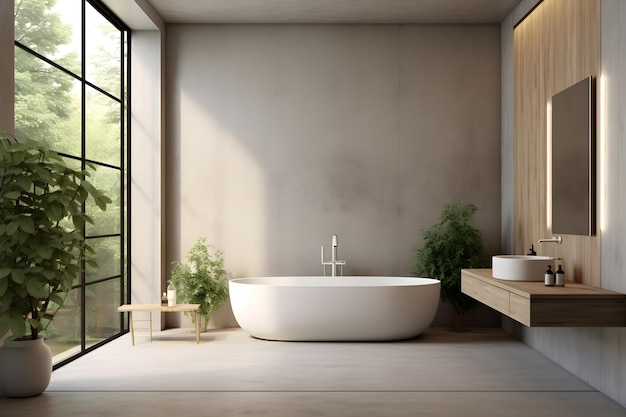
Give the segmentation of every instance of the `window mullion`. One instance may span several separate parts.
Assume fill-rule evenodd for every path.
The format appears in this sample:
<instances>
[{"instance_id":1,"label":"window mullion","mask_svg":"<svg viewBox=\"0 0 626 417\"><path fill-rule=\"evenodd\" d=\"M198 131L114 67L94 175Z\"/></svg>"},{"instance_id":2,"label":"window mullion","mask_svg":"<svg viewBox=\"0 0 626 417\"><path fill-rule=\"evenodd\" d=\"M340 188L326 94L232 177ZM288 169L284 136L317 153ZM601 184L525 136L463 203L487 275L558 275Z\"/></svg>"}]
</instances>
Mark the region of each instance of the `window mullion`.
<instances>
[{"instance_id":1,"label":"window mullion","mask_svg":"<svg viewBox=\"0 0 626 417\"><path fill-rule=\"evenodd\" d=\"M86 114L86 62L86 7L85 0L81 1L81 55L81 105L81 166L84 171L86 168ZM86 347L86 328L87 324L86 315L86 298L85 283L86 281L85 264L84 259L81 263L82 271L80 275L81 313L80 312L81 328L81 351L85 351ZM86 201L82 206L82 212L86 214ZM83 236L86 236L86 225L83 225Z\"/></svg>"}]
</instances>

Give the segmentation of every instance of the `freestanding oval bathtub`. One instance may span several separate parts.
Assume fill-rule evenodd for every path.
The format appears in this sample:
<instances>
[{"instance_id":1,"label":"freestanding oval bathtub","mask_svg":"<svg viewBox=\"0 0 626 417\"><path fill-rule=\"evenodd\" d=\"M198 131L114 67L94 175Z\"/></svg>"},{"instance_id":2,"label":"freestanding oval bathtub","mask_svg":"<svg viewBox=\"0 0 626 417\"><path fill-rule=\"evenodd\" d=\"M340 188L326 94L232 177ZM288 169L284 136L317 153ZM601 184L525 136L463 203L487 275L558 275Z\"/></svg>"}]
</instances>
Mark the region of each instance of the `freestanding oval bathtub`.
<instances>
[{"instance_id":1,"label":"freestanding oval bathtub","mask_svg":"<svg viewBox=\"0 0 626 417\"><path fill-rule=\"evenodd\" d=\"M345 276L341 277L265 277L233 279L229 282L230 300L234 315L240 326L252 336L263 339L286 341L376 341L408 339L420 334L432 324L439 303L440 281L428 278L394 277Z\"/></svg>"}]
</instances>

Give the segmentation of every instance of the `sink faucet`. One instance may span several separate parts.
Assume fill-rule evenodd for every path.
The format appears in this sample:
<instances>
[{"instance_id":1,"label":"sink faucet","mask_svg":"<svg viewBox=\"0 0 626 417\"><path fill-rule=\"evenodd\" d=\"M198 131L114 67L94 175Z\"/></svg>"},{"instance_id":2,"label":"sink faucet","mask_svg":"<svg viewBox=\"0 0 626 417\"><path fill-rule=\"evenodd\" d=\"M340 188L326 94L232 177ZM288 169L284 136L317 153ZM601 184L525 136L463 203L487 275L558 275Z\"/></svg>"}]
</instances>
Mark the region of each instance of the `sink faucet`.
<instances>
[{"instance_id":1,"label":"sink faucet","mask_svg":"<svg viewBox=\"0 0 626 417\"><path fill-rule=\"evenodd\" d=\"M332 239L331 261L324 261L324 246L321 247L321 263L324 269L324 277L326 274L326 270L325 266L330 264L331 268L331 276L336 278L337 274L337 265L340 265L342 274L343 274L343 267L347 262L344 260L337 260L338 238L336 234L333 234Z\"/></svg>"},{"instance_id":2,"label":"sink faucet","mask_svg":"<svg viewBox=\"0 0 626 417\"><path fill-rule=\"evenodd\" d=\"M562 238L559 234L559 236L553 236L552 238L548 239L540 239L539 238L538 243L543 243L550 242L560 244L562 243Z\"/></svg>"}]
</instances>

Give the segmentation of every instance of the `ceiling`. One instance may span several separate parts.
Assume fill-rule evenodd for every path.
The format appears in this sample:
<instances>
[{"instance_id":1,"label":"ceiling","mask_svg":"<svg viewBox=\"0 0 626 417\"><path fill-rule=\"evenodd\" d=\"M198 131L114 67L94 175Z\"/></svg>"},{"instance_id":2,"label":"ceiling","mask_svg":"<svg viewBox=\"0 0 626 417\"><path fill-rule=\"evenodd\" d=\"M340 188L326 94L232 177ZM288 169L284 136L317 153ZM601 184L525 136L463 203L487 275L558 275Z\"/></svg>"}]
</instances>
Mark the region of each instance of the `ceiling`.
<instances>
[{"instance_id":1,"label":"ceiling","mask_svg":"<svg viewBox=\"0 0 626 417\"><path fill-rule=\"evenodd\" d=\"M362 24L402 23L501 23L521 0L147 0L166 23L339 23Z\"/></svg>"}]
</instances>

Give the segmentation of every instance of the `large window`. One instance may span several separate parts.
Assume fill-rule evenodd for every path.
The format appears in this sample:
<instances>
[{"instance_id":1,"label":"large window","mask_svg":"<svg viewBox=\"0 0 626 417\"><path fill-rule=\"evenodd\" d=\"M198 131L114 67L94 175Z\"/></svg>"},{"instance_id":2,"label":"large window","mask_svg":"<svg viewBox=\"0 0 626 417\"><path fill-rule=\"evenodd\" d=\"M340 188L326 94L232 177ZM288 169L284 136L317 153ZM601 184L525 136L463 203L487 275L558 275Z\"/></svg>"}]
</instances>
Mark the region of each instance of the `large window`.
<instances>
[{"instance_id":1,"label":"large window","mask_svg":"<svg viewBox=\"0 0 626 417\"><path fill-rule=\"evenodd\" d=\"M84 230L85 236L96 253L99 268L88 268L77 280L64 306L45 332L46 342L53 351L55 367L121 334L126 324L115 308L125 302L129 285L128 270L128 218L127 178L128 106L129 30L97 0L15 0L15 131L18 138L29 138L46 142L72 163L84 167L90 164L96 167L90 179L112 199L113 203L103 213L87 201L84 209L96 221Z\"/></svg>"}]
</instances>

